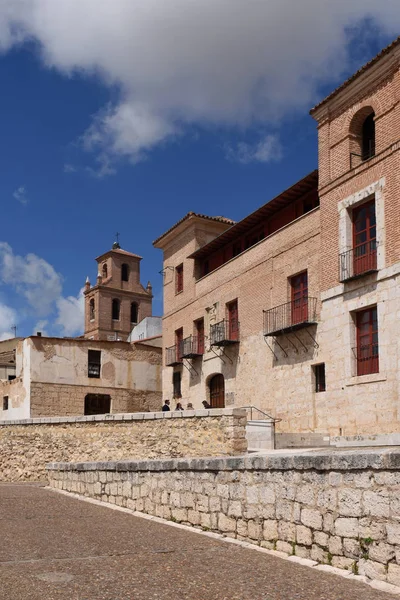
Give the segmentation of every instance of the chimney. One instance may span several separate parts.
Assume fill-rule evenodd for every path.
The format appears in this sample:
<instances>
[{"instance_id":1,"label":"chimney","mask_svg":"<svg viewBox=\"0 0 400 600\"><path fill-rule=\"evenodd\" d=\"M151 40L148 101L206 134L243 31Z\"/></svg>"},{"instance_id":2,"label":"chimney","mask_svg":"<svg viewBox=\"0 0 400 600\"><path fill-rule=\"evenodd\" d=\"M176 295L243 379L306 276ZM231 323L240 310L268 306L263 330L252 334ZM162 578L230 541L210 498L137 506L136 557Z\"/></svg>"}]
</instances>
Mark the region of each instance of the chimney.
<instances>
[{"instance_id":1,"label":"chimney","mask_svg":"<svg viewBox=\"0 0 400 600\"><path fill-rule=\"evenodd\" d=\"M42 332L38 331L37 333L36 331L36 335L39 337L43 336L42 335Z\"/></svg>"}]
</instances>

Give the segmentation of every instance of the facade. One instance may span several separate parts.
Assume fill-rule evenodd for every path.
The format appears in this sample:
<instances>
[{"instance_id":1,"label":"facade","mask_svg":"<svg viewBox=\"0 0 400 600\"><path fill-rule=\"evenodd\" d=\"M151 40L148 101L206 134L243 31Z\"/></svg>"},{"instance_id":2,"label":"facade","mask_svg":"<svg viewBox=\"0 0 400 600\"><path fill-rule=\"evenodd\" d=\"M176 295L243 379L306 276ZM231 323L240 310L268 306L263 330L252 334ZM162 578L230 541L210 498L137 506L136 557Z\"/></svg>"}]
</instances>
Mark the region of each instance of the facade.
<instances>
[{"instance_id":1,"label":"facade","mask_svg":"<svg viewBox=\"0 0 400 600\"><path fill-rule=\"evenodd\" d=\"M317 432L335 437L400 433L398 364L400 356L398 316L400 312L400 242L398 236L400 216L398 175L400 140L399 70L400 41L396 41L310 112L318 123L319 171L314 172L235 225L225 219L189 214L153 243L164 252L163 387L164 397L181 397L198 408L205 399L214 407L253 405L281 420L276 427L279 432L306 433Z\"/></svg>"},{"instance_id":2,"label":"facade","mask_svg":"<svg viewBox=\"0 0 400 600\"><path fill-rule=\"evenodd\" d=\"M152 289L150 281L145 289L140 282L140 265L141 257L121 249L116 242L112 249L97 258L98 270L96 284L92 288L88 278L85 285L85 328L84 337L92 340L127 341L133 326L152 314Z\"/></svg>"},{"instance_id":3,"label":"facade","mask_svg":"<svg viewBox=\"0 0 400 600\"><path fill-rule=\"evenodd\" d=\"M137 343L98 341L67 338L49 338L38 336L33 336L19 340L16 349L16 378L10 381L0 380L0 420L11 420L37 417L93 415L97 414L138 412L159 410L161 405L161 348Z\"/></svg>"},{"instance_id":4,"label":"facade","mask_svg":"<svg viewBox=\"0 0 400 600\"><path fill-rule=\"evenodd\" d=\"M150 338L162 338L162 317L152 316L145 318L133 328L129 337L127 341L133 342L146 340Z\"/></svg>"},{"instance_id":5,"label":"facade","mask_svg":"<svg viewBox=\"0 0 400 600\"><path fill-rule=\"evenodd\" d=\"M11 338L13 339L5 340L0 342L0 380L11 380L15 378L16 374L16 350L18 343L22 338Z\"/></svg>"}]
</instances>

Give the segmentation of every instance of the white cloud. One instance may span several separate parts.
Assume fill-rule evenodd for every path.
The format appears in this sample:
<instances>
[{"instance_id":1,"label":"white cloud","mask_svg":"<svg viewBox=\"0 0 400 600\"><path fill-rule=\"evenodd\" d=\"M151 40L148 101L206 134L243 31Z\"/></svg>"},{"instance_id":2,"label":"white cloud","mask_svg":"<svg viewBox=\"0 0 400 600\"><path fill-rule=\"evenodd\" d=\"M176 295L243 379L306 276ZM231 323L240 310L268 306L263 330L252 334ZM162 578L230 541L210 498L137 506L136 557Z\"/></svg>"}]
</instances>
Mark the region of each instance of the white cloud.
<instances>
[{"instance_id":1,"label":"white cloud","mask_svg":"<svg viewBox=\"0 0 400 600\"><path fill-rule=\"evenodd\" d=\"M13 197L22 204L25 205L29 202L28 201L27 194L25 186L19 186L13 193Z\"/></svg>"},{"instance_id":2,"label":"white cloud","mask_svg":"<svg viewBox=\"0 0 400 600\"><path fill-rule=\"evenodd\" d=\"M243 129L250 125L265 127L295 110L308 108L316 99L316 90L320 84L338 78L351 64L347 43L349 35L358 36L360 22L364 19L372 20L377 31L396 36L400 25L400 4L391 0L337 0L333 2L329 0L260 0L249 2L241 0L79 0L0 0L0 48L6 50L27 40L39 41L43 61L49 68L56 68L66 74L98 75L108 85L118 87L120 94L119 101L99 113L82 136L86 149L97 151L99 168L95 173L101 176L115 171L114 162L123 155L135 163L156 145L173 139L188 127L213 125Z\"/></svg>"},{"instance_id":3,"label":"white cloud","mask_svg":"<svg viewBox=\"0 0 400 600\"><path fill-rule=\"evenodd\" d=\"M228 144L225 146L226 156L229 160L238 162L244 164L248 164L254 162L266 163L280 160L282 156L282 148L279 139L276 135L267 134L254 144L250 144L245 142L238 142L235 146Z\"/></svg>"},{"instance_id":4,"label":"white cloud","mask_svg":"<svg viewBox=\"0 0 400 600\"><path fill-rule=\"evenodd\" d=\"M77 167L74 166L74 165L67 163L65 163L64 166L64 172L67 173L73 173L77 171Z\"/></svg>"},{"instance_id":5,"label":"white cloud","mask_svg":"<svg viewBox=\"0 0 400 600\"><path fill-rule=\"evenodd\" d=\"M60 326L62 330L62 334L66 336L74 336L83 333L84 315L84 304L83 287L77 297L70 296L65 298L62 297L58 299L57 303L58 315L56 322L56 324Z\"/></svg>"},{"instance_id":6,"label":"white cloud","mask_svg":"<svg viewBox=\"0 0 400 600\"><path fill-rule=\"evenodd\" d=\"M0 302L0 341L14 337L14 333L11 332L11 328L17 321L16 316L17 318L16 312L10 307Z\"/></svg>"}]
</instances>

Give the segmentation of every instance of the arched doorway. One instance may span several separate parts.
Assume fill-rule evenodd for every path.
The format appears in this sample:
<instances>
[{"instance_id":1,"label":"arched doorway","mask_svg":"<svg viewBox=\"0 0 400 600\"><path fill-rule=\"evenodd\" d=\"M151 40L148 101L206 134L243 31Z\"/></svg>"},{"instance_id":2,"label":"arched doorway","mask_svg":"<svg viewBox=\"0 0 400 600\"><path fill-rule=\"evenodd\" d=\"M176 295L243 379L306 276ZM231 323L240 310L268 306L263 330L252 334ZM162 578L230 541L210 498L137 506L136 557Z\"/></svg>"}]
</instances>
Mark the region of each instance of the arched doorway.
<instances>
[{"instance_id":1,"label":"arched doorway","mask_svg":"<svg viewBox=\"0 0 400 600\"><path fill-rule=\"evenodd\" d=\"M225 404L224 376L221 374L216 374L211 378L209 382L210 398L210 403L212 408L224 408Z\"/></svg>"}]
</instances>

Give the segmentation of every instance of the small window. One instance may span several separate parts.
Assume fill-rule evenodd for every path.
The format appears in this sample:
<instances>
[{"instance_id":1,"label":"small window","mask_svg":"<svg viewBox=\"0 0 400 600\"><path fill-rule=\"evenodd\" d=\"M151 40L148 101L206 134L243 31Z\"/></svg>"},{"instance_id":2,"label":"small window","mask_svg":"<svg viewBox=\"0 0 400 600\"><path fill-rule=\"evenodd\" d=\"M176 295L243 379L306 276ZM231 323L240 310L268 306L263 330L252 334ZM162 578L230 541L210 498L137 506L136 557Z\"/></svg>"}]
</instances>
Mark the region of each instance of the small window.
<instances>
[{"instance_id":1,"label":"small window","mask_svg":"<svg viewBox=\"0 0 400 600\"><path fill-rule=\"evenodd\" d=\"M120 300L116 299L113 299L112 302L112 319L118 321L120 318Z\"/></svg>"},{"instance_id":2,"label":"small window","mask_svg":"<svg viewBox=\"0 0 400 600\"><path fill-rule=\"evenodd\" d=\"M317 393L326 391L325 369L325 365L326 364L322 363L321 364L313 366L315 386L315 392Z\"/></svg>"},{"instance_id":3,"label":"small window","mask_svg":"<svg viewBox=\"0 0 400 600\"><path fill-rule=\"evenodd\" d=\"M175 276L175 280L176 294L177 294L183 291L183 264L177 266L175 270L176 271Z\"/></svg>"},{"instance_id":4,"label":"small window","mask_svg":"<svg viewBox=\"0 0 400 600\"><path fill-rule=\"evenodd\" d=\"M362 160L364 161L375 156L375 114L371 113L365 120L362 127Z\"/></svg>"},{"instance_id":5,"label":"small window","mask_svg":"<svg viewBox=\"0 0 400 600\"><path fill-rule=\"evenodd\" d=\"M101 351L93 350L88 350L88 377L93 378L100 378L101 362Z\"/></svg>"},{"instance_id":6,"label":"small window","mask_svg":"<svg viewBox=\"0 0 400 600\"><path fill-rule=\"evenodd\" d=\"M129 267L128 265L124 263L121 267L121 280L124 281L128 282L129 280Z\"/></svg>"},{"instance_id":7,"label":"small window","mask_svg":"<svg viewBox=\"0 0 400 600\"><path fill-rule=\"evenodd\" d=\"M3 399L3 411L8 410L9 406L9 398L8 396L4 396Z\"/></svg>"},{"instance_id":8,"label":"small window","mask_svg":"<svg viewBox=\"0 0 400 600\"><path fill-rule=\"evenodd\" d=\"M12 381L12 380L16 379L16 375L8 375L8 381Z\"/></svg>"},{"instance_id":9,"label":"small window","mask_svg":"<svg viewBox=\"0 0 400 600\"><path fill-rule=\"evenodd\" d=\"M138 321L138 306L136 302L132 302L134 303L131 303L131 323L137 323Z\"/></svg>"},{"instance_id":10,"label":"small window","mask_svg":"<svg viewBox=\"0 0 400 600\"><path fill-rule=\"evenodd\" d=\"M93 321L95 318L95 301L93 298L90 300L89 307L90 317L90 321Z\"/></svg>"},{"instance_id":11,"label":"small window","mask_svg":"<svg viewBox=\"0 0 400 600\"><path fill-rule=\"evenodd\" d=\"M379 355L378 332L378 327L377 306L356 313L357 345L356 349L357 371L357 375L360 376L379 372Z\"/></svg>"},{"instance_id":12,"label":"small window","mask_svg":"<svg viewBox=\"0 0 400 600\"><path fill-rule=\"evenodd\" d=\"M181 391L181 373L182 372L178 371L173 373L173 397L174 399L183 397L182 396Z\"/></svg>"},{"instance_id":13,"label":"small window","mask_svg":"<svg viewBox=\"0 0 400 600\"><path fill-rule=\"evenodd\" d=\"M84 415L88 415L109 414L111 409L111 396L104 394L88 394L85 396L84 407Z\"/></svg>"},{"instance_id":14,"label":"small window","mask_svg":"<svg viewBox=\"0 0 400 600\"><path fill-rule=\"evenodd\" d=\"M108 275L108 270L107 263L104 263L102 267L102 277L103 279L107 279Z\"/></svg>"}]
</instances>

